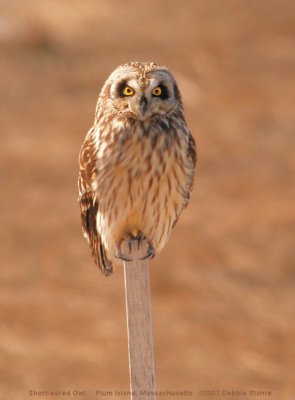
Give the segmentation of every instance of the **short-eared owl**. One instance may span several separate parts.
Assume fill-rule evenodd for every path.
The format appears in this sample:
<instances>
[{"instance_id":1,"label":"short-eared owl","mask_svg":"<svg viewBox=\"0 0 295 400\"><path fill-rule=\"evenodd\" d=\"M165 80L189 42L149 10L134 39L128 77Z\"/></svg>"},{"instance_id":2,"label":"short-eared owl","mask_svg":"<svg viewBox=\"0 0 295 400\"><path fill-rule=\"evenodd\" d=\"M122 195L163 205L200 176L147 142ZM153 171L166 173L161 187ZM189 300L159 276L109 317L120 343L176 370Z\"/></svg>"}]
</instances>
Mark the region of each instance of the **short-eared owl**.
<instances>
[{"instance_id":1,"label":"short-eared owl","mask_svg":"<svg viewBox=\"0 0 295 400\"><path fill-rule=\"evenodd\" d=\"M125 260L130 260L130 254L122 249L122 243L136 239L139 243L144 240L146 245L146 258L151 257L163 248L182 210L186 207L191 194L196 158L195 142L191 133L186 125L181 97L178 87L172 75L166 67L151 63L132 62L117 68L105 82L98 99L94 124L87 135L81 149L79 159L80 166L78 182L83 234L89 242L94 260L104 274L108 276L112 271L112 261L115 257Z\"/></svg>"}]
</instances>

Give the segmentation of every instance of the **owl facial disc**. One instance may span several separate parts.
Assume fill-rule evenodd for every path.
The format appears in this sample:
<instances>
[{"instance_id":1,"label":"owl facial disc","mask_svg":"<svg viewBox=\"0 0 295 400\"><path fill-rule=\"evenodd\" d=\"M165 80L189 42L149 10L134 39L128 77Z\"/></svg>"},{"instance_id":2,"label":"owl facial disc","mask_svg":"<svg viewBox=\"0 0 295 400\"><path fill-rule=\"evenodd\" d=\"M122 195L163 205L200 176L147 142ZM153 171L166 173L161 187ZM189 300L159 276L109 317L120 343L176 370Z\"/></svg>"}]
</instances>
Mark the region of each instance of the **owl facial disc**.
<instances>
[{"instance_id":1,"label":"owl facial disc","mask_svg":"<svg viewBox=\"0 0 295 400\"><path fill-rule=\"evenodd\" d=\"M124 115L128 118L136 119L144 121L152 117L162 116L174 110L179 104L179 100L176 94L175 88L176 84L173 78L169 72L165 70L154 70L145 74L144 78L137 72L130 71L121 74L119 79L111 83L109 92L111 101L114 107L119 113Z\"/></svg>"}]
</instances>

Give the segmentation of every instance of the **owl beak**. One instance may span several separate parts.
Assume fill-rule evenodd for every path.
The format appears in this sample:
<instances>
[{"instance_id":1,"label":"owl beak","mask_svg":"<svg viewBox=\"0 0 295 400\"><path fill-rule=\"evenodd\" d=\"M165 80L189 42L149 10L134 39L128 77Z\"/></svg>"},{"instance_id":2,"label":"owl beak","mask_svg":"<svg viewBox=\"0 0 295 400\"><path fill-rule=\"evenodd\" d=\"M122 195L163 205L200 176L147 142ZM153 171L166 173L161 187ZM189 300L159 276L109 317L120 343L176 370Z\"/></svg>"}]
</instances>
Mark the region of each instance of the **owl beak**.
<instances>
[{"instance_id":1,"label":"owl beak","mask_svg":"<svg viewBox=\"0 0 295 400\"><path fill-rule=\"evenodd\" d=\"M143 95L140 100L140 109L143 116L146 112L148 107L148 103L146 97Z\"/></svg>"}]
</instances>

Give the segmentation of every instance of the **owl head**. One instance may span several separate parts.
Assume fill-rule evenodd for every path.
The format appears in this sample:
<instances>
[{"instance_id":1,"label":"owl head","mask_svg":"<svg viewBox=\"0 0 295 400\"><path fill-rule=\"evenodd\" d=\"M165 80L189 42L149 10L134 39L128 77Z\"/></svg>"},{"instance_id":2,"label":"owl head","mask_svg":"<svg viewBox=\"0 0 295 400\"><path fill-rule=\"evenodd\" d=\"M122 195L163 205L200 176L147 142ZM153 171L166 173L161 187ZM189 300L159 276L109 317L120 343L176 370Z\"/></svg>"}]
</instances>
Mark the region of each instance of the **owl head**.
<instances>
[{"instance_id":1,"label":"owl head","mask_svg":"<svg viewBox=\"0 0 295 400\"><path fill-rule=\"evenodd\" d=\"M138 62L131 62L117 68L108 78L100 94L100 98L107 102L108 106L112 107L115 112L128 118L137 119L143 121L153 117L161 116L171 113L177 108L182 108L182 103L180 93L174 78L167 68L154 63Z\"/></svg>"}]
</instances>

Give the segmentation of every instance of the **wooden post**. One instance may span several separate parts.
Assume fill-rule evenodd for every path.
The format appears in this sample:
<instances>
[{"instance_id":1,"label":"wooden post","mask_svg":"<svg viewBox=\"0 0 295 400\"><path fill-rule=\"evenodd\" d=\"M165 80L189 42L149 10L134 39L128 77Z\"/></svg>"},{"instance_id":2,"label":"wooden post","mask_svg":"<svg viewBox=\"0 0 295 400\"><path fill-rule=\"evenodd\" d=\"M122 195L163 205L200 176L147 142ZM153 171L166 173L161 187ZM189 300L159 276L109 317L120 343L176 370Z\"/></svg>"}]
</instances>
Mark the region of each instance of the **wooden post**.
<instances>
[{"instance_id":1,"label":"wooden post","mask_svg":"<svg viewBox=\"0 0 295 400\"><path fill-rule=\"evenodd\" d=\"M131 400L155 400L155 380L152 330L151 307L149 271L149 267L148 260L139 260L142 255L142 250L134 240L131 244L131 256L134 261L124 262L125 286L127 320L128 342Z\"/></svg>"}]
</instances>

